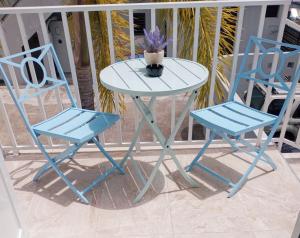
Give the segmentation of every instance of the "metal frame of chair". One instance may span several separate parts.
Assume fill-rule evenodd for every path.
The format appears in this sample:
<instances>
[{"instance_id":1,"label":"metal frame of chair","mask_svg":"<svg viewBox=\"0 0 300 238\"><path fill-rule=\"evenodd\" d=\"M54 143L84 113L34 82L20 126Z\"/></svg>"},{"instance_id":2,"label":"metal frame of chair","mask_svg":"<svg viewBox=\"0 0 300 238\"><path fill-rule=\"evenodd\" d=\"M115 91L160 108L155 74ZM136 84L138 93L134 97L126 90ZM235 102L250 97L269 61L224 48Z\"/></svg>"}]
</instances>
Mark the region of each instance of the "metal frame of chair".
<instances>
[{"instance_id":1,"label":"metal frame of chair","mask_svg":"<svg viewBox=\"0 0 300 238\"><path fill-rule=\"evenodd\" d=\"M124 170L109 154L103 147L97 139L97 135L113 125L119 119L118 115L87 110L78 108L76 102L71 93L71 91L53 46L51 43L47 45L9 56L0 59L0 70L3 76L4 81L15 104L24 122L27 129L38 147L48 162L39 169L33 180L38 181L40 177L52 169L58 174L58 175L83 203L90 203L84 194L93 189L98 184L105 179L116 170L124 175ZM75 187L71 181L67 178L59 167L60 163L67 159L71 159L78 151L81 147L89 141L93 141L99 149L113 166L100 175L85 188L81 191ZM24 108L24 102L30 98L39 96L51 90L57 89L59 87L64 87L71 104L71 107L54 116L32 126ZM49 154L40 139L41 135L65 140L71 143L65 151L53 157ZM20 70L20 74L26 85L25 89L22 89L22 93L17 93L7 75L4 67ZM26 69L26 64L32 67L34 62L39 65L43 73L43 78L41 82L37 82L36 78L31 82L28 77L28 73ZM43 58L47 55L49 60L53 60L58 72L60 79L54 78L49 76L43 62ZM41 52L38 58L31 57L31 54L38 51ZM13 62L20 59L20 62Z\"/></svg>"},{"instance_id":2,"label":"metal frame of chair","mask_svg":"<svg viewBox=\"0 0 300 238\"><path fill-rule=\"evenodd\" d=\"M245 183L249 175L253 170L259 161L263 161L267 163L275 170L276 166L272 160L265 152L266 149L283 118L290 101L294 96L296 85L300 77L300 66L296 69L289 86L283 79L282 74L287 62L285 61L289 57L299 57L300 50L300 46L292 45L255 37L251 36L248 42L243 59L228 101L224 103L214 106L198 110L192 111L191 116L198 122L210 130L210 134L208 139L205 144L191 163L185 170L190 171L196 166L230 187L228 197L232 197ZM247 153L254 158L250 166L236 183L225 177L201 163L201 158L212 141L217 135L222 137L224 141L228 142L234 150L240 150ZM262 112L247 106L234 100L235 94L241 79L250 81L277 89L287 91L287 96L278 116ZM271 130L266 140L262 142L260 146L254 146L243 138L244 133L250 132L266 126L271 126ZM274 53L278 60L276 64L275 72L266 73L264 65L265 58L269 53ZM248 57L253 50L258 51L258 57L257 64L250 70L246 70ZM285 47L292 51L283 52L280 48ZM238 142L247 148L247 150L238 146Z\"/></svg>"}]
</instances>

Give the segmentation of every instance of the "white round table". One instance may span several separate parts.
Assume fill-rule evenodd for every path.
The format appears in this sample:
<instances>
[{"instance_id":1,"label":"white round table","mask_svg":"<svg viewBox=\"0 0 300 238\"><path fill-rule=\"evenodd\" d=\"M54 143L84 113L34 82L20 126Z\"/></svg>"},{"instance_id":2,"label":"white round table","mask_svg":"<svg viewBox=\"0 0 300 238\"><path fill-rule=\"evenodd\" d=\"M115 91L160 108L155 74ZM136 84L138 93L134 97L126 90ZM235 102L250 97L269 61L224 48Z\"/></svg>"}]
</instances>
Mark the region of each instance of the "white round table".
<instances>
[{"instance_id":1,"label":"white round table","mask_svg":"<svg viewBox=\"0 0 300 238\"><path fill-rule=\"evenodd\" d=\"M142 128L145 122L149 125L156 137L162 148L159 158L147 181L142 175L141 171L139 171L138 166L134 166L139 176L144 184L143 188L133 202L139 202L150 186L158 170L166 155L170 155L182 176L193 186L197 185L195 181L187 175L176 157L175 153L171 148L175 137L184 119L184 117L189 110L198 92L199 87L206 83L209 74L207 69L202 65L195 62L183 59L173 58L164 58L162 63L164 67L163 74L159 77L151 77L147 76L145 59L139 59L134 59L118 62L107 67L100 72L100 79L102 84L107 88L115 92L130 95L134 101L137 107L143 116L135 133L128 151L121 163L122 166L130 157L135 164L131 154L139 136ZM152 107L157 96L164 96L180 94L181 93L190 93L190 96L178 118L175 125L168 138L165 137L159 128L152 113ZM141 96L151 96L150 104L146 104L142 101Z\"/></svg>"},{"instance_id":2,"label":"white round table","mask_svg":"<svg viewBox=\"0 0 300 238\"><path fill-rule=\"evenodd\" d=\"M163 96L179 94L197 89L203 85L207 80L208 76L208 69L202 65L195 62L183 59L173 58L164 58L163 61L164 70L160 77L151 77L147 76L146 67L146 63L144 59L140 58L141 59L134 59L118 62L107 67L101 71L100 78L103 85L107 88L113 91L126 94L133 96Z\"/></svg>"}]
</instances>

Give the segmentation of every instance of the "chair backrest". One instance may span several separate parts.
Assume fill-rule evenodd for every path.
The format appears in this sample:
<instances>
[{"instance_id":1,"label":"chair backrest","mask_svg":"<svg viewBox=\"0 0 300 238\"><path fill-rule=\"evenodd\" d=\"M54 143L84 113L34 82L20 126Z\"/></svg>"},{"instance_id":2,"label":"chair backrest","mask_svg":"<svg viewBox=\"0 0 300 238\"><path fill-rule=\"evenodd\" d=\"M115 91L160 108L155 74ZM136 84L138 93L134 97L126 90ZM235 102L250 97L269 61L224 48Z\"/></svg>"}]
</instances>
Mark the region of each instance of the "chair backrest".
<instances>
[{"instance_id":1,"label":"chair backrest","mask_svg":"<svg viewBox=\"0 0 300 238\"><path fill-rule=\"evenodd\" d=\"M28 118L23 107L24 102L33 97L39 96L51 90L54 90L59 87L64 87L68 97L72 106L76 108L76 103L74 99L57 56L52 44L48 44L43 46L19 53L1 58L0 59L0 71L11 96L15 103L26 125L30 127ZM23 81L25 88L17 92L13 85L13 76L12 71L19 78L19 82ZM51 62L58 72L54 75L49 72ZM46 67L45 62L48 62L49 67ZM37 80L37 72L39 72L39 77Z\"/></svg>"},{"instance_id":2,"label":"chair backrest","mask_svg":"<svg viewBox=\"0 0 300 238\"><path fill-rule=\"evenodd\" d=\"M293 95L300 77L300 67L297 68L297 63L300 56L300 46L283 43L251 36L248 42L234 85L229 97L230 101L234 100L234 96L237 91L238 86L242 80L253 81L257 84L260 84L266 87L272 87L272 91L277 90L286 91L286 98L279 115L278 119L280 122ZM291 77L286 77L286 70L291 69L290 64L295 65ZM275 65L272 65L272 60L274 56L274 62ZM258 56L254 61L256 52Z\"/></svg>"}]
</instances>

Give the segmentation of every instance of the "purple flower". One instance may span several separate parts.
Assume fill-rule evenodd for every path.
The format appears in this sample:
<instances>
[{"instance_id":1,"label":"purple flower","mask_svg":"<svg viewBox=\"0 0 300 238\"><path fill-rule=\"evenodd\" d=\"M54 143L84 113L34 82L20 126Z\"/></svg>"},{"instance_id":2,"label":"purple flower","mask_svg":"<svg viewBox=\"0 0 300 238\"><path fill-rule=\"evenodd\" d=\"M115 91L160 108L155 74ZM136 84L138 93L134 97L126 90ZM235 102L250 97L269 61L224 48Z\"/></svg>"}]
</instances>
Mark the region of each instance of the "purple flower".
<instances>
[{"instance_id":1,"label":"purple flower","mask_svg":"<svg viewBox=\"0 0 300 238\"><path fill-rule=\"evenodd\" d=\"M156 53L162 50L172 41L171 39L165 40L165 36L160 34L160 31L158 27L156 26L154 31L151 31L147 32L144 28L145 42L145 50L150 53Z\"/></svg>"}]
</instances>

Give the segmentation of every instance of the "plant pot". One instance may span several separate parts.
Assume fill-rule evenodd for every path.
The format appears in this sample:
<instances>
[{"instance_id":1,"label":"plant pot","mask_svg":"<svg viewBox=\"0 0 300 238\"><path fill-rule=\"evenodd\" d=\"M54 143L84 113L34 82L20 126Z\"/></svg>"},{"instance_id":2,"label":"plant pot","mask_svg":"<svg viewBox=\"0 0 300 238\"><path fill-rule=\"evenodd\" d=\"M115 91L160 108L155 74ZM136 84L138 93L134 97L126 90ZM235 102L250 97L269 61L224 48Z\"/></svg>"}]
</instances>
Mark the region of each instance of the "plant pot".
<instances>
[{"instance_id":1,"label":"plant pot","mask_svg":"<svg viewBox=\"0 0 300 238\"><path fill-rule=\"evenodd\" d=\"M162 62L164 55L164 50L162 50L156 53L150 53L145 50L144 53L144 57L147 64L147 65L156 64L162 64Z\"/></svg>"},{"instance_id":2,"label":"plant pot","mask_svg":"<svg viewBox=\"0 0 300 238\"><path fill-rule=\"evenodd\" d=\"M147 75L151 77L158 77L162 75L163 69L164 68L163 65L159 64L153 64L151 65L147 65L146 67Z\"/></svg>"}]
</instances>

